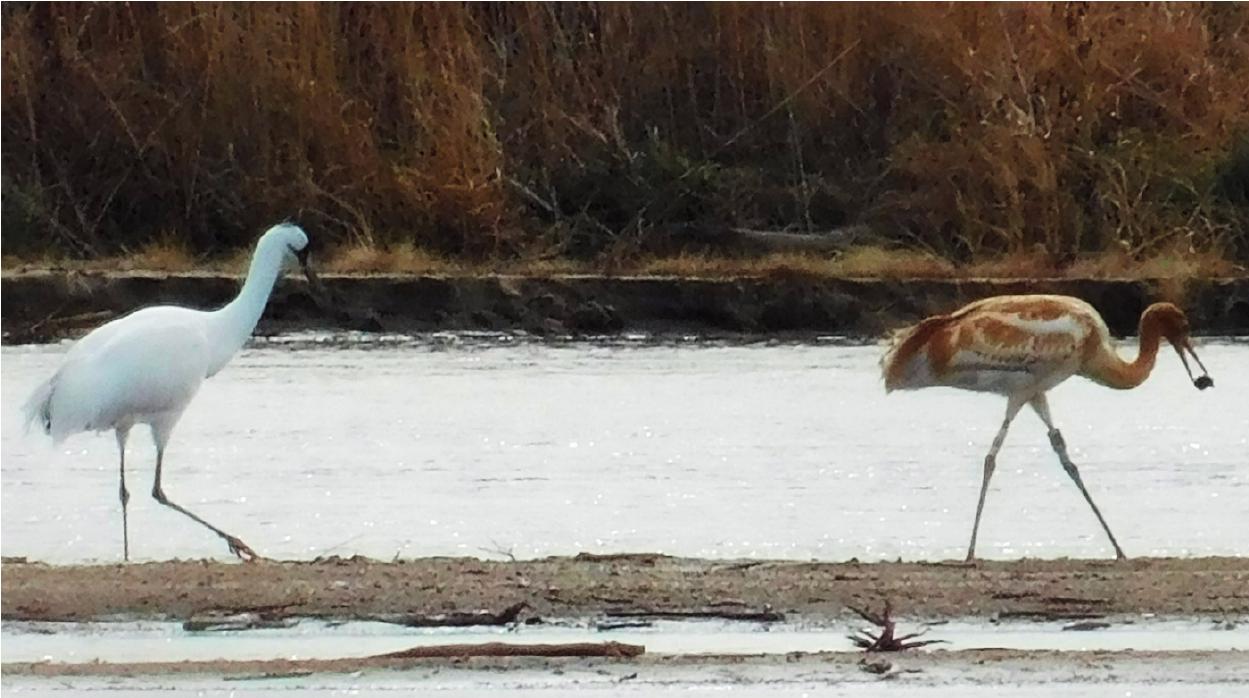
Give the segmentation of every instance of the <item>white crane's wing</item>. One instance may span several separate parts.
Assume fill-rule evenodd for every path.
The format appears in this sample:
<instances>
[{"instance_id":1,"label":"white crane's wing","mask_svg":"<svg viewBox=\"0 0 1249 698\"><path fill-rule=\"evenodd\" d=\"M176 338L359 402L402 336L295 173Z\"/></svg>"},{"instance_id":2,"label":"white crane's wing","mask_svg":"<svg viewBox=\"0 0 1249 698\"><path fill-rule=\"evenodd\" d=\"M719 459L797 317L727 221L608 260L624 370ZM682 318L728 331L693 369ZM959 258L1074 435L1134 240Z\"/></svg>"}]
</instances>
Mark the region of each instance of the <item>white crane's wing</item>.
<instances>
[{"instance_id":1,"label":"white crane's wing","mask_svg":"<svg viewBox=\"0 0 1249 698\"><path fill-rule=\"evenodd\" d=\"M41 420L45 429L58 441L80 431L109 429L126 422L142 421L147 416L181 412L198 389L207 372L209 353L201 314L180 308L151 308L107 324L85 337L67 355L66 362L52 379L32 396L32 402L43 396L42 405L28 405L28 413Z\"/></svg>"}]
</instances>

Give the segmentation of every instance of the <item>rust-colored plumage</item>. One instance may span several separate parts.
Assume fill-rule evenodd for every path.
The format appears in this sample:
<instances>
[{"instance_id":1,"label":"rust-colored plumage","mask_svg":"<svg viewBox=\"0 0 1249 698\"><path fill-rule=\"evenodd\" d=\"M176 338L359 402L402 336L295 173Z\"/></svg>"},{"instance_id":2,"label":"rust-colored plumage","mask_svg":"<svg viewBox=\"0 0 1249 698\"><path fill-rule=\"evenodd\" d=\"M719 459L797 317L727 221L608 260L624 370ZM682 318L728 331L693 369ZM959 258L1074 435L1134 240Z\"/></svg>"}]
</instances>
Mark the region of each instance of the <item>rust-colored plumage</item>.
<instances>
[{"instance_id":1,"label":"rust-colored plumage","mask_svg":"<svg viewBox=\"0 0 1249 698\"><path fill-rule=\"evenodd\" d=\"M1180 309L1170 303L1158 303L1147 307L1140 320L1140 347L1135 361L1124 361L1115 351L1105 322L1091 305L1073 297L1045 295L997 296L972 303L950 314L931 317L897 333L881 362L886 391L943 386L1003 394L1008 398L1007 414L985 460L982 486L967 558L973 560L976 538L987 487L1010 422L1025 404L1031 405L1049 429L1050 441L1061 463L1083 494L1114 545L1118 558L1125 557L1067 455L1065 443L1050 417L1044 393L1075 374L1112 388L1127 389L1141 384L1152 371L1163 338L1175 348L1195 385L1201 390L1213 384L1190 344L1188 320ZM1202 368L1203 375L1194 379L1185 352Z\"/></svg>"}]
</instances>

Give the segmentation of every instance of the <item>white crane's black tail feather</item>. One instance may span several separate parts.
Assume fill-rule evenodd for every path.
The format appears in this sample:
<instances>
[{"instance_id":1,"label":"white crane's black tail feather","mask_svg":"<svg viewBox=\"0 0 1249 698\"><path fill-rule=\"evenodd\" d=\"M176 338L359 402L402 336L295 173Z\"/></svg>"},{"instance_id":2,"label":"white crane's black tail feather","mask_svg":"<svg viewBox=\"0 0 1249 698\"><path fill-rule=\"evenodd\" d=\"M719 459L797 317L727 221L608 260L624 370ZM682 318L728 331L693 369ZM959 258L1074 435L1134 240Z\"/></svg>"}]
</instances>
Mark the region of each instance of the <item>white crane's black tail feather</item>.
<instances>
[{"instance_id":1,"label":"white crane's black tail feather","mask_svg":"<svg viewBox=\"0 0 1249 698\"><path fill-rule=\"evenodd\" d=\"M52 422L51 405L59 373L37 387L23 406L25 417L25 427L28 433L32 423L37 423L44 433L52 434Z\"/></svg>"}]
</instances>

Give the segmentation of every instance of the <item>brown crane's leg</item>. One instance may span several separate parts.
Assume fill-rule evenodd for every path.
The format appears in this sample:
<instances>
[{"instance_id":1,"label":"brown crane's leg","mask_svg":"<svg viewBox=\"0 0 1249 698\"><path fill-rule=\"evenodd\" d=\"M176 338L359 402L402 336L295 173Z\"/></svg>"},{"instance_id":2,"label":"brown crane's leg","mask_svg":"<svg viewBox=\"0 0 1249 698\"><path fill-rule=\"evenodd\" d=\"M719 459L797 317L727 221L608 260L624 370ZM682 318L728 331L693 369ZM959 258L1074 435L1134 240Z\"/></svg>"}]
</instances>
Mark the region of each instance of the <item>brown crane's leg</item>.
<instances>
[{"instance_id":1,"label":"brown crane's leg","mask_svg":"<svg viewBox=\"0 0 1249 698\"><path fill-rule=\"evenodd\" d=\"M152 496L160 503L181 513L211 530L227 542L230 552L244 560L253 561L260 558L255 552L238 538L227 533L206 521L195 514L168 499L162 489L161 480L163 461L163 455L168 436L168 429L158 431L154 426L153 433L157 448L157 458Z\"/></svg>"},{"instance_id":2,"label":"brown crane's leg","mask_svg":"<svg viewBox=\"0 0 1249 698\"><path fill-rule=\"evenodd\" d=\"M983 479L978 501L974 522L966 560L971 563L975 558L975 551L978 529L990 480L995 469L995 458L1003 443L1011 422L1025 403L1024 401L1011 397L1008 401L1006 415L1000 428L984 461Z\"/></svg>"},{"instance_id":3,"label":"brown crane's leg","mask_svg":"<svg viewBox=\"0 0 1249 698\"><path fill-rule=\"evenodd\" d=\"M1076 485L1087 502L1106 533L1116 552L1117 559L1124 560L1126 557L1109 527L1085 486L1076 466L1070 459L1067 453L1065 442L1060 432L1053 424L1045 395L1041 394L1031 400L1030 404L1049 429L1050 442L1064 469Z\"/></svg>"}]
</instances>

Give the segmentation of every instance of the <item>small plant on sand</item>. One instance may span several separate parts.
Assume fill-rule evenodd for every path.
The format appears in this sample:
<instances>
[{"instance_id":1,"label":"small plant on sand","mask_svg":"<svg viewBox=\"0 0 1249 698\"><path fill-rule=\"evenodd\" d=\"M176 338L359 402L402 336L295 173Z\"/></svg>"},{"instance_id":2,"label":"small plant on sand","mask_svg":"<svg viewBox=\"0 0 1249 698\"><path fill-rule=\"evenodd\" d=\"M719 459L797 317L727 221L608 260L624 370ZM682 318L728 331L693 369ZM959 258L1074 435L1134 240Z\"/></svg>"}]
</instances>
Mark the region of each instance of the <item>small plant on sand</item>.
<instances>
[{"instance_id":1,"label":"small plant on sand","mask_svg":"<svg viewBox=\"0 0 1249 698\"><path fill-rule=\"evenodd\" d=\"M895 637L896 623L891 617L892 605L887 599L880 615L852 606L848 607L862 618L882 629L879 633L873 634L869 629L861 629L847 636L856 646L868 652L897 652L943 642L943 640L913 640L927 632L927 630Z\"/></svg>"}]
</instances>

